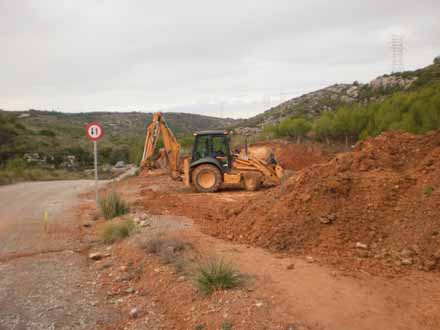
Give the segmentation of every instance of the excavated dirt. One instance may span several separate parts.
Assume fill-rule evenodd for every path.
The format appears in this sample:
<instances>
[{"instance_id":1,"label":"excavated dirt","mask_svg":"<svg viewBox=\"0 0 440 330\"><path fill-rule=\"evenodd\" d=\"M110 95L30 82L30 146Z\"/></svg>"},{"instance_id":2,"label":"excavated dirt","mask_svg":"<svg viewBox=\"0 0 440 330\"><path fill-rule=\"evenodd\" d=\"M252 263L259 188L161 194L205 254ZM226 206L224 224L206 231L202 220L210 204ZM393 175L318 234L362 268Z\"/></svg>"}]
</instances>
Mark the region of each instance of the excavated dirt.
<instances>
[{"instance_id":1,"label":"excavated dirt","mask_svg":"<svg viewBox=\"0 0 440 330\"><path fill-rule=\"evenodd\" d=\"M381 269L386 265L390 271L408 267L416 267L426 270L439 270L440 253L440 132L419 136L403 133L387 133L357 144L351 152L340 154L327 163L317 164L298 172L281 186L256 196L240 209L234 217L213 222L203 228L212 234L234 240L268 248L275 251L285 251L293 253L318 255L334 264L339 264L345 267L361 266L373 269Z\"/></svg>"},{"instance_id":2,"label":"excavated dirt","mask_svg":"<svg viewBox=\"0 0 440 330\"><path fill-rule=\"evenodd\" d=\"M114 245L110 251L111 264L102 270L101 281L126 316L132 307L140 307L140 318L124 320L124 329L152 328L183 329L219 329L231 321L234 329L428 329L439 329L438 307L439 303L438 283L440 235L440 177L440 132L420 136L398 133L389 133L356 145L351 152L339 154L328 162L324 157L312 158L310 165L292 158L298 155L290 151L286 157L297 167L292 176L279 187L252 192L228 188L214 194L200 194L172 179L163 171L153 171L143 178L133 177L117 183L113 186L131 205L132 218L151 219L138 229L134 237ZM232 262L251 279L250 285L233 291L219 292L210 297L201 296L192 286L190 273L183 275L144 249L139 242L160 232L163 239L177 239L192 247L184 258L218 256ZM132 271L143 276L120 283L120 279ZM135 294L126 294L130 287L135 289ZM105 220L96 221L98 229Z\"/></svg>"},{"instance_id":3,"label":"excavated dirt","mask_svg":"<svg viewBox=\"0 0 440 330\"><path fill-rule=\"evenodd\" d=\"M300 170L314 164L322 163L328 161L332 158L333 153L324 149L320 146L312 144L298 144L283 140L275 140L271 141L265 141L256 143L249 147L249 153L260 159L267 159L271 151L273 153L280 164L284 169L294 171Z\"/></svg>"}]
</instances>

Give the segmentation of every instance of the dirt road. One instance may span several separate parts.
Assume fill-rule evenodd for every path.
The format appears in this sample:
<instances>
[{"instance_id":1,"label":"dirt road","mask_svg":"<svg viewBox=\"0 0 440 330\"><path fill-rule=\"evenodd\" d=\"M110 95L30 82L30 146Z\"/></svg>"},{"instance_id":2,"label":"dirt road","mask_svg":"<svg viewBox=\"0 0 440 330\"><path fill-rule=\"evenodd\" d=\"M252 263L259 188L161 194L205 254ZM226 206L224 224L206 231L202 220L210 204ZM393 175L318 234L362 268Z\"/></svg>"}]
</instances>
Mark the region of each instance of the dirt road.
<instances>
[{"instance_id":1,"label":"dirt road","mask_svg":"<svg viewBox=\"0 0 440 330\"><path fill-rule=\"evenodd\" d=\"M89 266L86 254L82 253L87 247L81 243L81 234L74 209L78 201L78 194L92 188L93 181L67 181L24 183L15 185L0 187L0 330L25 329L98 329L113 321L115 313L104 301L94 280L95 275ZM44 213L47 209L48 215L48 232L44 230Z\"/></svg>"}]
</instances>

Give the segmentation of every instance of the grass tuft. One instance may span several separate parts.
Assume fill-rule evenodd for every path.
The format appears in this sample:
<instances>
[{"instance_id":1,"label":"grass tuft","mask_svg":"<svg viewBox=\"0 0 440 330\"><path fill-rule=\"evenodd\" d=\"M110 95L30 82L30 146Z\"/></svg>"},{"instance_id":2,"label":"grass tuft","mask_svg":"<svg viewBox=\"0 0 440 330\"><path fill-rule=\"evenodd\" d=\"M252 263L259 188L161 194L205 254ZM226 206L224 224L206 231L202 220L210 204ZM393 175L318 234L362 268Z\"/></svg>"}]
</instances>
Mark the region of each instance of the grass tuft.
<instances>
[{"instance_id":1,"label":"grass tuft","mask_svg":"<svg viewBox=\"0 0 440 330\"><path fill-rule=\"evenodd\" d=\"M222 323L221 329L224 330L232 330L233 328L233 326L231 322L226 321Z\"/></svg>"},{"instance_id":2,"label":"grass tuft","mask_svg":"<svg viewBox=\"0 0 440 330\"><path fill-rule=\"evenodd\" d=\"M177 239L163 239L159 237L156 237L144 243L144 247L147 252L158 256L164 264L170 264L174 266L177 272L181 273L185 270L187 263L182 255L185 250L189 246L182 241Z\"/></svg>"},{"instance_id":3,"label":"grass tuft","mask_svg":"<svg viewBox=\"0 0 440 330\"><path fill-rule=\"evenodd\" d=\"M100 198L100 205L101 211L105 219L109 220L127 213L129 210L127 203L122 200L118 193L113 191Z\"/></svg>"},{"instance_id":4,"label":"grass tuft","mask_svg":"<svg viewBox=\"0 0 440 330\"><path fill-rule=\"evenodd\" d=\"M428 197L432 197L431 196L435 189L431 186L427 186L429 187L425 187L424 191L424 195Z\"/></svg>"},{"instance_id":5,"label":"grass tuft","mask_svg":"<svg viewBox=\"0 0 440 330\"><path fill-rule=\"evenodd\" d=\"M205 263L198 265L194 278L195 284L199 290L205 294L210 294L217 290L221 290L232 289L242 284L243 276L230 264L225 262L221 259L213 259Z\"/></svg>"},{"instance_id":6,"label":"grass tuft","mask_svg":"<svg viewBox=\"0 0 440 330\"><path fill-rule=\"evenodd\" d=\"M102 238L105 243L110 244L127 237L134 231L135 227L133 220L129 219L121 223L115 223L111 221L105 224L102 234Z\"/></svg>"}]
</instances>

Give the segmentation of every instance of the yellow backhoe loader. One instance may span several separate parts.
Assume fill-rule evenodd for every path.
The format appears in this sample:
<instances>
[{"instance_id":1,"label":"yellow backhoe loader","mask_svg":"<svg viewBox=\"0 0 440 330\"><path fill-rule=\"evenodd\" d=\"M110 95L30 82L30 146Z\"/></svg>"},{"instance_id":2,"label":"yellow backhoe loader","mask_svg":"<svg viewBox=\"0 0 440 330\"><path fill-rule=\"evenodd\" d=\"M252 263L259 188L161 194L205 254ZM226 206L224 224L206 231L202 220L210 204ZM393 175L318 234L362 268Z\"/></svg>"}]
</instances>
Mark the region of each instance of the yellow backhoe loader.
<instances>
[{"instance_id":1,"label":"yellow backhoe loader","mask_svg":"<svg viewBox=\"0 0 440 330\"><path fill-rule=\"evenodd\" d=\"M195 138L191 157L184 159L182 165L180 158L180 146L171 129L167 126L162 113L154 113L152 123L148 126L141 166L141 170L152 167L153 156L160 136L162 136L165 152L173 179L183 179L185 185L194 187L197 192L216 192L223 185L240 185L248 190L257 190L261 184L266 183L275 185L279 184L283 175L283 169L277 163L273 156L265 161L244 155L232 154L229 145L230 139L229 132L220 130L210 131L203 131L194 133ZM183 166L183 175L180 173Z\"/></svg>"}]
</instances>

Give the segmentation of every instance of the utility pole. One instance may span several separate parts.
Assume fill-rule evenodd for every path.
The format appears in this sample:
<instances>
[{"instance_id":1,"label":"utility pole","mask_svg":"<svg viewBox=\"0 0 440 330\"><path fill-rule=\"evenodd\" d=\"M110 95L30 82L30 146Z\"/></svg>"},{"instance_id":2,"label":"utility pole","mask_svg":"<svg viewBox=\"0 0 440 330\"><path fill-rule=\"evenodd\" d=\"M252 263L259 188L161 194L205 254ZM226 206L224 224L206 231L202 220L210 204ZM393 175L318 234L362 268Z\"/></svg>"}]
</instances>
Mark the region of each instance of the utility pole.
<instances>
[{"instance_id":1,"label":"utility pole","mask_svg":"<svg viewBox=\"0 0 440 330\"><path fill-rule=\"evenodd\" d=\"M402 72L405 70L404 66L404 62L405 44L403 35L397 34L393 34L391 40L391 44L392 66L392 73L397 73Z\"/></svg>"}]
</instances>

